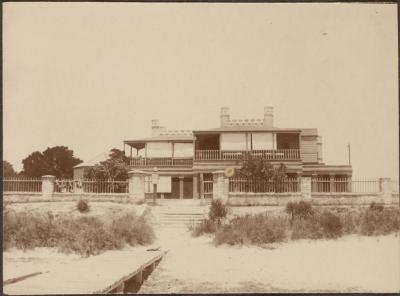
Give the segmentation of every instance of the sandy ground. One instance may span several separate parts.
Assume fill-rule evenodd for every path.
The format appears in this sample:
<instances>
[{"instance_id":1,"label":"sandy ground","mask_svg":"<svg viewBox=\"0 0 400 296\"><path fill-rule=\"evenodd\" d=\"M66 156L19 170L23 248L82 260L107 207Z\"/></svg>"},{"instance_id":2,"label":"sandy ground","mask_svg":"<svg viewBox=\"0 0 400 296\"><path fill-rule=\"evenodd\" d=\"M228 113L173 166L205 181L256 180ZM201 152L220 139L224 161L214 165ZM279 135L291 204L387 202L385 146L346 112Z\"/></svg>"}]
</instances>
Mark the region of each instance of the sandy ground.
<instances>
[{"instance_id":1,"label":"sandy ground","mask_svg":"<svg viewBox=\"0 0 400 296\"><path fill-rule=\"evenodd\" d=\"M270 292L400 292L400 236L393 235L381 237L362 237L350 236L335 240L328 240L312 241L304 240L280 244L268 249L252 246L237 247L223 246L215 247L210 237L191 238L187 232L174 230L159 231L160 242L170 250L161 263L142 286L139 293L187 293Z\"/></svg>"}]
</instances>

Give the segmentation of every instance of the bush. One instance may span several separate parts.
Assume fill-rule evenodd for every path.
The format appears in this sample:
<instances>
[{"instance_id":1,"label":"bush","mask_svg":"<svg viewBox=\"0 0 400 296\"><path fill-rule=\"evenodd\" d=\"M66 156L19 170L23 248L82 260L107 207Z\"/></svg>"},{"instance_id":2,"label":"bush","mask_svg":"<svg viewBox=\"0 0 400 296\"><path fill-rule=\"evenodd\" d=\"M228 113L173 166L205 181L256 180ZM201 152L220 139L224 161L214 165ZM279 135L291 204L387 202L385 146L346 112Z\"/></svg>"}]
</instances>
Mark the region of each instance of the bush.
<instances>
[{"instance_id":1,"label":"bush","mask_svg":"<svg viewBox=\"0 0 400 296\"><path fill-rule=\"evenodd\" d=\"M24 212L17 212L9 210L4 212L3 227L3 250L13 247L21 249L31 249L37 247L56 247L59 251L68 253L72 252L80 254L84 256L96 255L108 250L122 248L126 243L133 246L139 244L143 245L150 244L154 238L154 232L151 226L147 222L144 216L138 217L132 214L128 214L124 216L117 218L108 224L104 224L99 218L95 217L63 218L54 218L50 212L44 215L31 214Z\"/></svg>"},{"instance_id":2,"label":"bush","mask_svg":"<svg viewBox=\"0 0 400 296\"><path fill-rule=\"evenodd\" d=\"M371 207L361 215L361 219L360 226L360 230L361 234L370 236L373 235L384 235L392 233L400 230L400 209L389 208L385 208L381 210L375 207Z\"/></svg>"},{"instance_id":3,"label":"bush","mask_svg":"<svg viewBox=\"0 0 400 296\"><path fill-rule=\"evenodd\" d=\"M89 211L89 206L87 201L85 200L80 199L77 204L77 210L81 213L85 213Z\"/></svg>"},{"instance_id":4,"label":"bush","mask_svg":"<svg viewBox=\"0 0 400 296\"><path fill-rule=\"evenodd\" d=\"M323 238L324 234L324 231L322 227L318 222L316 218L310 218L306 219L300 218L295 218L292 223L292 229L291 238L295 240L296 239L318 239Z\"/></svg>"},{"instance_id":5,"label":"bush","mask_svg":"<svg viewBox=\"0 0 400 296\"><path fill-rule=\"evenodd\" d=\"M292 221L296 218L300 218L305 219L311 217L314 213L311 203L303 201L299 201L301 202L288 202L286 205L286 209L285 209L288 214L291 215L291 219Z\"/></svg>"},{"instance_id":6,"label":"bush","mask_svg":"<svg viewBox=\"0 0 400 296\"><path fill-rule=\"evenodd\" d=\"M339 217L332 213L327 211L325 211L320 215L318 217L318 221L322 228L324 233L324 236L328 238L336 238L342 235L342 223Z\"/></svg>"},{"instance_id":7,"label":"bush","mask_svg":"<svg viewBox=\"0 0 400 296\"><path fill-rule=\"evenodd\" d=\"M369 207L370 210L382 211L384 208L383 204L379 204L374 202L372 202Z\"/></svg>"},{"instance_id":8,"label":"bush","mask_svg":"<svg viewBox=\"0 0 400 296\"><path fill-rule=\"evenodd\" d=\"M190 230L192 231L192 236L197 237L204 234L208 234L215 233L217 228L217 224L215 221L208 219L204 219L199 224L192 226Z\"/></svg>"},{"instance_id":9,"label":"bush","mask_svg":"<svg viewBox=\"0 0 400 296\"><path fill-rule=\"evenodd\" d=\"M254 215L248 215L241 217L235 217L227 224L221 226L216 232L214 241L217 245L225 243L232 245L239 244L261 244L279 242L284 240L286 236L287 220L281 217L271 217L266 214L258 214Z\"/></svg>"},{"instance_id":10,"label":"bush","mask_svg":"<svg viewBox=\"0 0 400 296\"><path fill-rule=\"evenodd\" d=\"M154 232L151 226L147 223L144 216L138 217L133 214L127 214L118 218L112 222L111 227L111 231L118 242L124 244L128 244L134 246L138 244L143 245L150 244L153 240L155 236Z\"/></svg>"},{"instance_id":11,"label":"bush","mask_svg":"<svg viewBox=\"0 0 400 296\"><path fill-rule=\"evenodd\" d=\"M209 218L211 221L215 221L219 224L221 220L226 217L228 213L228 209L226 205L219 199L217 199L212 201L209 213Z\"/></svg>"}]
</instances>

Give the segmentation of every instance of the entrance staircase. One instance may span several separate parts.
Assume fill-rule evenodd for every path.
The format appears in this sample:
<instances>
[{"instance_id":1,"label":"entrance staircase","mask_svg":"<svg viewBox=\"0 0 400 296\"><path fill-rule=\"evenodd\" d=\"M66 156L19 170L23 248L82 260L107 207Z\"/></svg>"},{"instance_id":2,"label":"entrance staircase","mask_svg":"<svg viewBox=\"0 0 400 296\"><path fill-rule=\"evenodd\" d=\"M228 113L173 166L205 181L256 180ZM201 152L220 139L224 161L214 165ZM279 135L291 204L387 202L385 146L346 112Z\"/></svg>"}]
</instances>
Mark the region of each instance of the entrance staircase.
<instances>
[{"instance_id":1,"label":"entrance staircase","mask_svg":"<svg viewBox=\"0 0 400 296\"><path fill-rule=\"evenodd\" d=\"M157 227L170 228L183 228L187 229L189 226L198 224L205 218L207 217L209 209L209 205L201 205L199 200L170 200L161 202L157 200L157 206L151 206L151 212L153 217L152 221L153 225Z\"/></svg>"}]
</instances>

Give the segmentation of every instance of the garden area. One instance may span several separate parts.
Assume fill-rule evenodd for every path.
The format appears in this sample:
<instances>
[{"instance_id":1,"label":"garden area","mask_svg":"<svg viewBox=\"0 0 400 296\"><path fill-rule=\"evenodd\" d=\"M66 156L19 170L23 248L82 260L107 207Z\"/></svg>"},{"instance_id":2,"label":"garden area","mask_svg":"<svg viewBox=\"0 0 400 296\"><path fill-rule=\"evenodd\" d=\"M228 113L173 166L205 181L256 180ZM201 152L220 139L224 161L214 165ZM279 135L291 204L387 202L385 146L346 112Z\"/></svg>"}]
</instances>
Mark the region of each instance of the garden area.
<instances>
[{"instance_id":1,"label":"garden area","mask_svg":"<svg viewBox=\"0 0 400 296\"><path fill-rule=\"evenodd\" d=\"M148 245L152 243L155 237L153 229L149 222L149 210L143 205L132 205L107 202L97 202L89 203L83 199L76 203L72 202L48 203L32 203L5 205L3 211L3 252L15 249L26 250L38 248L51 248L67 254L72 253L86 257L100 254L109 250L119 250L127 246Z\"/></svg>"},{"instance_id":2,"label":"garden area","mask_svg":"<svg viewBox=\"0 0 400 296\"><path fill-rule=\"evenodd\" d=\"M208 218L203 220L201 224L190 228L192 235L196 237L205 234L212 235L214 244L219 245L223 244L234 245L252 244L258 245L284 242L301 239L335 239L347 235L377 236L398 233L400 229L400 208L386 207L380 204L371 203L370 207L351 209L347 207L326 209L313 207L310 203L304 201L296 202L290 202L286 205L285 212L264 212L253 214L237 215L233 217L229 214L230 208L222 204L220 200L214 200L211 205Z\"/></svg>"}]
</instances>

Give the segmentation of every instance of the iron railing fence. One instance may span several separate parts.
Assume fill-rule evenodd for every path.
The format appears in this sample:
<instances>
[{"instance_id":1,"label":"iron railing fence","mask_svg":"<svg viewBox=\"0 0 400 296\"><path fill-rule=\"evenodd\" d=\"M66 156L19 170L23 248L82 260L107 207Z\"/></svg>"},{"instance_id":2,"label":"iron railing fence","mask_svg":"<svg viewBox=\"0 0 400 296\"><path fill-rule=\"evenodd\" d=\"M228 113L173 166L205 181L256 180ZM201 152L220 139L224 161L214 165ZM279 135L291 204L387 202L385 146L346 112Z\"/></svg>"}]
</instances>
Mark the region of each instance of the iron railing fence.
<instances>
[{"instance_id":1,"label":"iron railing fence","mask_svg":"<svg viewBox=\"0 0 400 296\"><path fill-rule=\"evenodd\" d=\"M287 178L281 181L275 181L255 179L237 178L229 178L229 192L235 193L247 193L251 192L256 193L278 193L297 192L301 192L300 185L300 180L297 178Z\"/></svg>"},{"instance_id":2,"label":"iron railing fence","mask_svg":"<svg viewBox=\"0 0 400 296\"><path fill-rule=\"evenodd\" d=\"M39 178L3 178L3 192L15 192L30 193L41 192L42 190L42 180Z\"/></svg>"},{"instance_id":3,"label":"iron railing fence","mask_svg":"<svg viewBox=\"0 0 400 296\"><path fill-rule=\"evenodd\" d=\"M59 193L80 193L117 194L115 193L128 194L128 181L119 181L111 179L106 179L102 180L98 179L56 179L55 181L54 192Z\"/></svg>"},{"instance_id":4,"label":"iron railing fence","mask_svg":"<svg viewBox=\"0 0 400 296\"><path fill-rule=\"evenodd\" d=\"M376 193L381 192L380 184L379 180L369 179L357 179L339 178L335 178L332 180L328 177L320 177L316 178L313 178L311 182L311 191L315 193L335 193L333 192L344 193L346 192L351 193Z\"/></svg>"}]
</instances>

